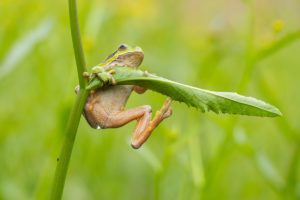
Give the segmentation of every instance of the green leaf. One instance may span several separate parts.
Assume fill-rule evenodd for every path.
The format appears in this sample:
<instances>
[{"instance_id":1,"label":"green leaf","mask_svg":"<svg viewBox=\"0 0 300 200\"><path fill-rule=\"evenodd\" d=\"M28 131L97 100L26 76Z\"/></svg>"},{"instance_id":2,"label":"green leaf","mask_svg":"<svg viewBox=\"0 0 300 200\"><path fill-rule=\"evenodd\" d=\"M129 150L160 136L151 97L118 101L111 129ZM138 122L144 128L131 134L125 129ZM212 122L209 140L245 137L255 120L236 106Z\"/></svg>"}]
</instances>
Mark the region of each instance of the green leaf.
<instances>
[{"instance_id":1,"label":"green leaf","mask_svg":"<svg viewBox=\"0 0 300 200\"><path fill-rule=\"evenodd\" d=\"M113 77L118 85L137 85L160 93L170 97L174 100L181 102L183 102L189 106L195 107L203 112L212 111L219 114L220 113L237 114L244 115L257 116L272 117L281 116L281 112L276 107L251 97L247 97L229 92L216 92L202 89L186 85L153 75L147 73L139 70L135 70L127 67L115 67ZM89 84L88 89L92 89L100 86L101 84L100 80L94 78Z\"/></svg>"}]
</instances>

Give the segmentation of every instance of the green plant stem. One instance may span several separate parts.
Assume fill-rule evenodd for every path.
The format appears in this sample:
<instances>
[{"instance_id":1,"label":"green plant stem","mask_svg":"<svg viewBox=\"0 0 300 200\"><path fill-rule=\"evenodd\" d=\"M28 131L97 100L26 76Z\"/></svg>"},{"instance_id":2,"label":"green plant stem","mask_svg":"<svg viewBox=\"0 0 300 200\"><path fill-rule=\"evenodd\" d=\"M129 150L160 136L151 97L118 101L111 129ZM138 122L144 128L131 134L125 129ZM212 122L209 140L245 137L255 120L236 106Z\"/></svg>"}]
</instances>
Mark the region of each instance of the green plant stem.
<instances>
[{"instance_id":1,"label":"green plant stem","mask_svg":"<svg viewBox=\"0 0 300 200\"><path fill-rule=\"evenodd\" d=\"M84 107L86 99L88 95L88 91L84 89L79 90L79 91L69 119L67 126L66 134L64 140L60 156L59 156L53 184L50 199L53 200L61 199L63 192L64 185L69 163L74 143L76 136L76 134L80 119L83 107Z\"/></svg>"},{"instance_id":2,"label":"green plant stem","mask_svg":"<svg viewBox=\"0 0 300 200\"><path fill-rule=\"evenodd\" d=\"M84 78L82 73L87 71L86 66L82 44L81 39L79 26L77 13L76 0L69 0L69 12L70 24L72 39L74 52L76 61L78 77L79 81L80 88L85 88L87 84L87 79Z\"/></svg>"},{"instance_id":3,"label":"green plant stem","mask_svg":"<svg viewBox=\"0 0 300 200\"><path fill-rule=\"evenodd\" d=\"M262 49L257 50L257 53L255 54L253 59L257 62L258 62L271 55L272 55L283 48L287 46L293 42L299 39L300 39L300 30L297 30L297 31L290 33L286 35L277 41L276 41L272 43L266 47L260 48Z\"/></svg>"},{"instance_id":4,"label":"green plant stem","mask_svg":"<svg viewBox=\"0 0 300 200\"><path fill-rule=\"evenodd\" d=\"M296 189L297 183L298 165L299 161L300 149L300 142L299 135L296 141L295 148L289 166L286 180L286 187L285 189L286 197L292 199L296 199L297 197L297 193Z\"/></svg>"},{"instance_id":5,"label":"green plant stem","mask_svg":"<svg viewBox=\"0 0 300 200\"><path fill-rule=\"evenodd\" d=\"M55 175L51 192L50 197L51 200L58 200L62 198L63 191L66 177L69 163L72 152L73 147L75 140L78 127L83 108L85 104L89 91L85 89L88 80L83 77L83 72L87 71L84 56L79 27L75 0L69 0L69 8L70 24L73 46L76 62L80 89L77 95L77 97L72 109L68 122L64 140L60 155L57 161L57 165Z\"/></svg>"},{"instance_id":6,"label":"green plant stem","mask_svg":"<svg viewBox=\"0 0 300 200\"><path fill-rule=\"evenodd\" d=\"M253 70L256 64L267 57L275 53L286 46L299 39L300 37L300 30L297 31L292 33L288 34L279 40L271 44L267 47L262 48L254 52L251 44L248 44L248 49L246 59L246 64L243 72L241 81L238 88L238 92L243 92L246 90L248 83L251 79ZM250 36L251 39L254 36ZM253 26L252 24L251 27Z\"/></svg>"}]
</instances>

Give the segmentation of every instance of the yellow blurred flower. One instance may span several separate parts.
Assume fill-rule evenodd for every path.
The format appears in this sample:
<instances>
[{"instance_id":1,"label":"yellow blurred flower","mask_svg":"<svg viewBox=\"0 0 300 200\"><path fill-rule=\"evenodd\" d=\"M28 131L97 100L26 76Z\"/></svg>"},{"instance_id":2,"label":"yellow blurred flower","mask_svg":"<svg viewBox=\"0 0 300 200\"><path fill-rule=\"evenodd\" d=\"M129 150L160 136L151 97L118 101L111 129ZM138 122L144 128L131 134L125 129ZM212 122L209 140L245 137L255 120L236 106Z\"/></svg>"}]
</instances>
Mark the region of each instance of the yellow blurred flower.
<instances>
[{"instance_id":1,"label":"yellow blurred flower","mask_svg":"<svg viewBox=\"0 0 300 200\"><path fill-rule=\"evenodd\" d=\"M284 22L281 20L275 20L272 25L272 27L275 32L279 32L283 29L284 25Z\"/></svg>"}]
</instances>

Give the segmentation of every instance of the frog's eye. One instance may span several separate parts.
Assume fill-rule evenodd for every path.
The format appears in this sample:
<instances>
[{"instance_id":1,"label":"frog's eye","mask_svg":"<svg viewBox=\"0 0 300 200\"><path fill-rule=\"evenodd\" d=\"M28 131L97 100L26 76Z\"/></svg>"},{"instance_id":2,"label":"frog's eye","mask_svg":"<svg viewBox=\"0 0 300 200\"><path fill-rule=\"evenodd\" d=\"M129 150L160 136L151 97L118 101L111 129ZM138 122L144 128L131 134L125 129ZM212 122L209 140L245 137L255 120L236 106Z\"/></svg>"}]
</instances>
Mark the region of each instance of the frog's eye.
<instances>
[{"instance_id":1,"label":"frog's eye","mask_svg":"<svg viewBox=\"0 0 300 200\"><path fill-rule=\"evenodd\" d=\"M119 46L118 49L118 50L123 51L127 49L129 47L127 45L123 44Z\"/></svg>"}]
</instances>

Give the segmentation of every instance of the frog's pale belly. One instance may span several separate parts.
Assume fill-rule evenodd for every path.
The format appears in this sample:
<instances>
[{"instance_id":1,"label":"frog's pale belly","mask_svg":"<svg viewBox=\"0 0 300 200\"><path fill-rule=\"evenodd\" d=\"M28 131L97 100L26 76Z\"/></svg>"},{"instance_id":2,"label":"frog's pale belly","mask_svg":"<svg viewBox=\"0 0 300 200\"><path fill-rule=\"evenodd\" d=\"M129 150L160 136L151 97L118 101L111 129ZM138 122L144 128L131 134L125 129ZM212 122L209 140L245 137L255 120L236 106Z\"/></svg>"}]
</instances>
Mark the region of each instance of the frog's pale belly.
<instances>
[{"instance_id":1,"label":"frog's pale belly","mask_svg":"<svg viewBox=\"0 0 300 200\"><path fill-rule=\"evenodd\" d=\"M120 85L118 86L111 86L107 88L103 88L99 89L93 94L89 96L86 102L84 109L84 114L86 118L90 125L94 128L106 128L106 122L110 115L114 114L119 111L123 110L132 91L134 86L130 85Z\"/></svg>"},{"instance_id":2,"label":"frog's pale belly","mask_svg":"<svg viewBox=\"0 0 300 200\"><path fill-rule=\"evenodd\" d=\"M99 95L99 99L98 102L100 107L101 107L108 112L121 111L119 110L123 109L126 104L129 97L132 91L134 86L128 85L121 85L117 86L110 86L112 87L105 88L98 90L96 94L94 94L98 97Z\"/></svg>"}]
</instances>

